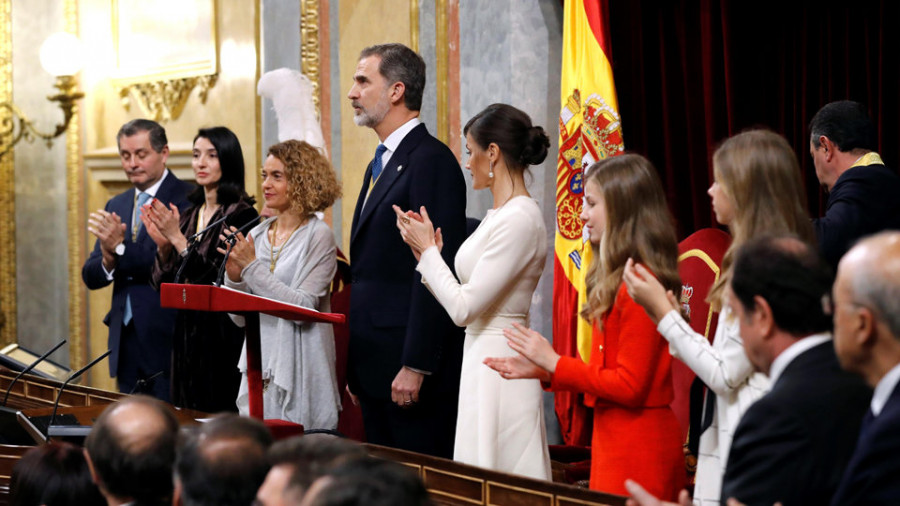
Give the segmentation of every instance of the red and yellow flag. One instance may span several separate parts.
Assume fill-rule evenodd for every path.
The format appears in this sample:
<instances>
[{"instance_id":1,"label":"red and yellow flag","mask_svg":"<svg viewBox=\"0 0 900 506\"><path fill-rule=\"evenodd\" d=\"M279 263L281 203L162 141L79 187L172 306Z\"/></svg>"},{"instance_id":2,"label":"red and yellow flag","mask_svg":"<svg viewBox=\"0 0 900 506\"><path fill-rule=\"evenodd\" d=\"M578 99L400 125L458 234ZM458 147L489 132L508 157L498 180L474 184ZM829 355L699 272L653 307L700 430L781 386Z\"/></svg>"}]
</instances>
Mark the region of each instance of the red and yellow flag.
<instances>
[{"instance_id":1,"label":"red and yellow flag","mask_svg":"<svg viewBox=\"0 0 900 506\"><path fill-rule=\"evenodd\" d=\"M564 10L563 44L562 53L560 129L557 183L557 227L555 239L553 344L558 354L578 357L587 362L590 357L592 324L577 316L585 300L584 275L591 260L590 244L582 232L583 226L579 217L582 208L583 186L583 170L598 160L622 153L624 149L616 95L609 55L607 0L566 0ZM584 405L582 394L556 392L556 410L566 444L587 445L590 441L590 414Z\"/></svg>"}]
</instances>

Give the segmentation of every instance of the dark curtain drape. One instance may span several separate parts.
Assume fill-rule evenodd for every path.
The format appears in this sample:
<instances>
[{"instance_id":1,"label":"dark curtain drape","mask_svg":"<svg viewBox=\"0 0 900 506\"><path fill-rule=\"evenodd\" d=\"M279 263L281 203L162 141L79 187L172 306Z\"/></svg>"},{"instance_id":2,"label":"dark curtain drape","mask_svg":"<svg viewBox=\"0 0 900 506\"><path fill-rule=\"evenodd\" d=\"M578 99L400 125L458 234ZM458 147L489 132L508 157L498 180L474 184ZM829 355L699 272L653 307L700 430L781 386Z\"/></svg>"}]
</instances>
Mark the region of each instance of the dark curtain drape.
<instances>
[{"instance_id":1,"label":"dark curtain drape","mask_svg":"<svg viewBox=\"0 0 900 506\"><path fill-rule=\"evenodd\" d=\"M897 169L900 131L900 2L894 0L837 2L688 0L610 0L609 11L612 60L626 149L649 157L659 170L682 238L698 229L716 225L706 191L712 181L711 156L717 145L728 136L749 128L766 127L784 135L796 151L807 188L811 216L820 216L827 197L818 185L809 152L808 122L820 107L833 100L850 99L865 103L878 128L880 151L888 166Z\"/></svg>"}]
</instances>

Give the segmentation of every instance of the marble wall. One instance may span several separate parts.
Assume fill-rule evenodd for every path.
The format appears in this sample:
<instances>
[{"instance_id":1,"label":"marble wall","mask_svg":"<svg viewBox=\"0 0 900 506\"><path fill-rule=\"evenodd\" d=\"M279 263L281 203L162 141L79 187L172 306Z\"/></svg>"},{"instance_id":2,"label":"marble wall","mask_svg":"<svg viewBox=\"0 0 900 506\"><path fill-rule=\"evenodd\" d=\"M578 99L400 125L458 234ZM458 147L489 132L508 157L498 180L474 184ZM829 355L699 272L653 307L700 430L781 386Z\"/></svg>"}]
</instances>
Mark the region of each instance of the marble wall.
<instances>
[{"instance_id":1,"label":"marble wall","mask_svg":"<svg viewBox=\"0 0 900 506\"><path fill-rule=\"evenodd\" d=\"M558 151L559 75L562 41L562 7L559 2L543 0L479 0L460 2L459 13L460 37L460 108L461 125L486 106L498 102L507 103L521 109L530 115L534 124L543 126L550 137L551 145L545 164L532 167L529 193L541 203L548 239L548 254L544 272L534 296L531 312L531 327L552 339L553 242L555 231L556 155ZM467 215L482 218L493 203L488 190L475 191L470 189L468 193ZM545 417L551 442L559 440L551 393L545 393ZM472 181L466 171L467 181Z\"/></svg>"},{"instance_id":2,"label":"marble wall","mask_svg":"<svg viewBox=\"0 0 900 506\"><path fill-rule=\"evenodd\" d=\"M68 335L68 284L67 209L65 135L55 140L50 150L42 140L29 143L22 141L15 147L15 209L17 336L20 346L41 354ZM64 30L63 0L31 0L12 2L13 81L13 101L42 131L52 132L63 117L58 106L45 98L56 91L53 85L55 78L42 69L39 59L39 47L50 34ZM64 365L69 363L69 347L65 346L51 356L51 360Z\"/></svg>"}]
</instances>

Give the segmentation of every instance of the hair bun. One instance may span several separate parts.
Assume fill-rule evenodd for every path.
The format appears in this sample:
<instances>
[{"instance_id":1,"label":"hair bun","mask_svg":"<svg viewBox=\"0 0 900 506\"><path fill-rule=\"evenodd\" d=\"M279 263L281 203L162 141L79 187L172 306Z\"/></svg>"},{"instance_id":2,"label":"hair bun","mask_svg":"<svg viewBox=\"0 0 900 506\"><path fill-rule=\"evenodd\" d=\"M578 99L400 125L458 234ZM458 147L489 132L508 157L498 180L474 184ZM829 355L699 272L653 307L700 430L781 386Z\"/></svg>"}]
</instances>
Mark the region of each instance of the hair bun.
<instances>
[{"instance_id":1,"label":"hair bun","mask_svg":"<svg viewBox=\"0 0 900 506\"><path fill-rule=\"evenodd\" d=\"M532 126L527 131L528 138L519 160L524 165L537 165L543 163L547 156L550 145L550 140L544 130L541 126Z\"/></svg>"}]
</instances>

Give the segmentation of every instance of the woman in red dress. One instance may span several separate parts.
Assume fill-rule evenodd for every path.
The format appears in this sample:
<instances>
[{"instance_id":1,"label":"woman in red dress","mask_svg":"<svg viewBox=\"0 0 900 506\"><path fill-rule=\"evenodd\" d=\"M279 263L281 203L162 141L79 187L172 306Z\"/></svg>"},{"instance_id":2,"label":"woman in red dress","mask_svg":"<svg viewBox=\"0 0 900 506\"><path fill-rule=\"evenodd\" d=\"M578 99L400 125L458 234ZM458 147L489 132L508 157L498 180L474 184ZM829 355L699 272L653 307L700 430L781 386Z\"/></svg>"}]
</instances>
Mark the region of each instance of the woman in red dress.
<instances>
[{"instance_id":1,"label":"woman in red dress","mask_svg":"<svg viewBox=\"0 0 900 506\"><path fill-rule=\"evenodd\" d=\"M626 261L631 258L649 267L666 288L680 294L681 283L677 270L677 241L660 180L652 164L640 155L626 154L597 162L589 168L585 177L585 197L581 218L592 242L593 258L586 277L587 297L581 316L593 322L594 331L589 365L578 358L559 356L544 337L520 324L504 332L511 346L520 356L486 359L485 363L508 379L541 378L550 389L584 392L587 404L594 407L590 488L626 496L625 479L634 479L661 499L675 500L684 483L685 471L679 424L669 406L672 400L671 361L667 343L659 334L644 310L630 298L622 281Z\"/></svg>"}]
</instances>

